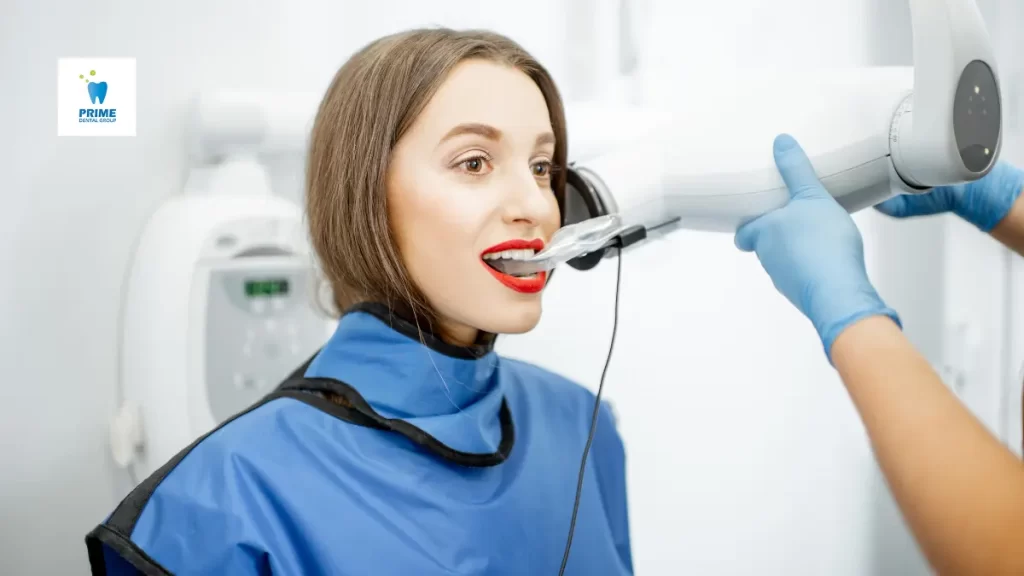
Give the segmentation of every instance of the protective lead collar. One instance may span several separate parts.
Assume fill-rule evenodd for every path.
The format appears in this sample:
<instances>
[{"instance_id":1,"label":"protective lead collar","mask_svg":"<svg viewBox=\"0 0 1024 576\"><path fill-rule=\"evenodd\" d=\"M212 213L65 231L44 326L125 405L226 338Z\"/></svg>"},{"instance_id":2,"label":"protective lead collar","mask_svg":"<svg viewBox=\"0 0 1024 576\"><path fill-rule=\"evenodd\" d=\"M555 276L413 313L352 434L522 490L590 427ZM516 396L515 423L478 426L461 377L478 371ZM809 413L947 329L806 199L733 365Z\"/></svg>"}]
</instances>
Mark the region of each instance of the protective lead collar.
<instances>
[{"instance_id":1,"label":"protective lead collar","mask_svg":"<svg viewBox=\"0 0 1024 576\"><path fill-rule=\"evenodd\" d=\"M307 366L282 386L281 390L302 390L331 394L338 400L339 416L357 424L399 433L440 456L464 465L483 466L498 464L506 459L514 442L514 429L501 384L500 358L493 352L493 344L465 347L454 346L425 331L421 335L414 324L378 304L361 304L349 310L342 316L335 334Z\"/></svg>"},{"instance_id":2,"label":"protective lead collar","mask_svg":"<svg viewBox=\"0 0 1024 576\"><path fill-rule=\"evenodd\" d=\"M481 342L472 346L458 346L447 343L423 326L418 327L414 322L404 316L397 313L383 304L372 302L364 302L352 306L343 313L342 318L351 314L360 312L372 315L389 327L403 335L441 354L455 358L466 359L477 359L482 358L493 351L495 338L487 337Z\"/></svg>"}]
</instances>

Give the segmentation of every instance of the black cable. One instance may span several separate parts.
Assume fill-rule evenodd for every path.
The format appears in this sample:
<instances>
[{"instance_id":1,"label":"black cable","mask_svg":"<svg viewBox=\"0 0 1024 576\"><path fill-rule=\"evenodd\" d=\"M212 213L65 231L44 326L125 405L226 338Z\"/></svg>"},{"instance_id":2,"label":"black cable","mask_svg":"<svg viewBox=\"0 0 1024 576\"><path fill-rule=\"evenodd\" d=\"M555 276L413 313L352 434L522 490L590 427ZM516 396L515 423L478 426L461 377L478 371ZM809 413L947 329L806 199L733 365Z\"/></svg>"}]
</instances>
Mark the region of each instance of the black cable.
<instances>
[{"instance_id":1,"label":"black cable","mask_svg":"<svg viewBox=\"0 0 1024 576\"><path fill-rule=\"evenodd\" d=\"M617 258L617 266L614 307L614 318L611 338L605 364L602 373L595 401L590 430L583 454L579 472L574 505L567 541L559 573L559 576L564 574L571 548L584 479L585 467L588 455L595 433L598 421L601 397L605 379L614 347L617 330L619 310L619 299L622 265L622 251L619 247Z\"/></svg>"}]
</instances>

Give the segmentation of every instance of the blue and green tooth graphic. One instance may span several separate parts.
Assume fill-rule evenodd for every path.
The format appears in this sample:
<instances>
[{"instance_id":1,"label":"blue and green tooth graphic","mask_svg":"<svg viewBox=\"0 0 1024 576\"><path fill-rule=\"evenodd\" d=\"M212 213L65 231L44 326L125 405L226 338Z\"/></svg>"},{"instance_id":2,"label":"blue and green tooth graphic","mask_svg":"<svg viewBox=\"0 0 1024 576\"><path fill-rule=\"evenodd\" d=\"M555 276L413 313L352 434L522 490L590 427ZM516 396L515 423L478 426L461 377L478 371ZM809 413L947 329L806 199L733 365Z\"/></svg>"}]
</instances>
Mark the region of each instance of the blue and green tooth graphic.
<instances>
[{"instance_id":1,"label":"blue and green tooth graphic","mask_svg":"<svg viewBox=\"0 0 1024 576\"><path fill-rule=\"evenodd\" d=\"M86 81L88 92L90 99L93 104L103 104L107 93L108 86L106 81L96 83L92 79L96 74L96 70L90 70L88 76L82 74L78 77Z\"/></svg>"}]
</instances>

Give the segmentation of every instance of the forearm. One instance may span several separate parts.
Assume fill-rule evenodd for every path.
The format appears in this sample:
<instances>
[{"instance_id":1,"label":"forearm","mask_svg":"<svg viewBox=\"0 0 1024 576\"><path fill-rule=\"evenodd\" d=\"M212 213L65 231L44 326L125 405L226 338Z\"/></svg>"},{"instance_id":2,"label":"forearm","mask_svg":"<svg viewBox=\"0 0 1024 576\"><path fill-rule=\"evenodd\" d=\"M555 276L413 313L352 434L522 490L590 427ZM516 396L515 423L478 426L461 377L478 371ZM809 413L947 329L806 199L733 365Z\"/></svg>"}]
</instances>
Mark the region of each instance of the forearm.
<instances>
[{"instance_id":1,"label":"forearm","mask_svg":"<svg viewBox=\"0 0 1024 576\"><path fill-rule=\"evenodd\" d=\"M836 340L832 349L832 359L863 419L878 460L896 500L929 561L940 574L1024 574L1024 466L987 431L953 395L892 321L883 317L870 317L847 328ZM1017 240L1024 240L1023 225L1016 230Z\"/></svg>"},{"instance_id":2,"label":"forearm","mask_svg":"<svg viewBox=\"0 0 1024 576\"><path fill-rule=\"evenodd\" d=\"M1008 214L991 231L991 235L1007 247L1021 255L1024 255L1024 193L1022 193L1014 203Z\"/></svg>"}]
</instances>

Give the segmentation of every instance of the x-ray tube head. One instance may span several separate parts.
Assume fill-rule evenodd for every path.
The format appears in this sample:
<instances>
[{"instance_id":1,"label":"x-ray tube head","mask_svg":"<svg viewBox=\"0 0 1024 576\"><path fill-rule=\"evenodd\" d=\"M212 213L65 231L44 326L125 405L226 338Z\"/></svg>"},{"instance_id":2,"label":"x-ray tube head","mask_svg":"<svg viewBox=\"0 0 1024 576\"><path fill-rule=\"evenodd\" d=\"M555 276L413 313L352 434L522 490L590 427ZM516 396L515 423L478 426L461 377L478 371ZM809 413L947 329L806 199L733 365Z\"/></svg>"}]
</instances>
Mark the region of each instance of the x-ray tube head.
<instances>
[{"instance_id":1,"label":"x-ray tube head","mask_svg":"<svg viewBox=\"0 0 1024 576\"><path fill-rule=\"evenodd\" d=\"M891 153L895 170L908 185L924 189L936 186L975 180L987 174L997 160L1002 141L1001 126L1002 114L999 81L992 48L980 13L973 0L910 0L913 31L914 65L914 93L903 102L896 114L890 132Z\"/></svg>"},{"instance_id":2,"label":"x-ray tube head","mask_svg":"<svg viewBox=\"0 0 1024 576\"><path fill-rule=\"evenodd\" d=\"M518 274L550 269L563 261L582 271L596 265L612 246L629 246L618 234L648 239L678 228L733 233L743 224L785 205L791 196L772 158L772 142L780 133L790 134L801 144L823 186L851 213L877 204L895 195L924 193L934 187L978 180L996 164L1002 143L1000 82L989 38L974 0L910 0L915 66L842 69L716 71L712 80L703 74L703 85L715 85L715 90L684 90L672 94L670 107L592 112L576 118L567 108L571 137L591 152L570 165L571 190L585 198L574 203L574 215L586 206L591 223L568 222L550 248L516 264ZM629 135L600 150L587 136L595 126Z\"/></svg>"}]
</instances>

